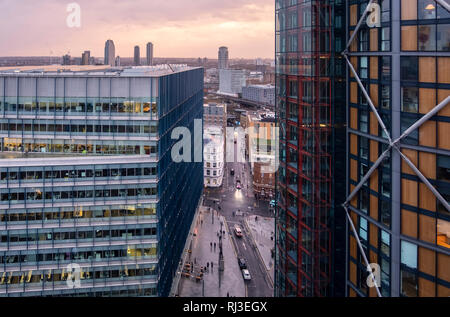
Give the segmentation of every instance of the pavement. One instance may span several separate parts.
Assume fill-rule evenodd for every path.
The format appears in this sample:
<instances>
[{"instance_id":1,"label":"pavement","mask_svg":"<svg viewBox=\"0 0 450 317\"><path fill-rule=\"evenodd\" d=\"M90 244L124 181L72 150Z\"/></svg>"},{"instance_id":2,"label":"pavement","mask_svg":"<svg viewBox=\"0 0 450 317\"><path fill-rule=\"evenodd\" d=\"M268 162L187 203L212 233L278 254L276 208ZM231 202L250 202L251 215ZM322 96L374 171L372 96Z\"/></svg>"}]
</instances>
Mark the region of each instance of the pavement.
<instances>
[{"instance_id":1,"label":"pavement","mask_svg":"<svg viewBox=\"0 0 450 317\"><path fill-rule=\"evenodd\" d=\"M245 221L254 242L257 247L258 252L264 263L268 274L271 280L271 284L273 285L274 275L274 260L272 257L272 249L275 247L274 236L275 218L255 216L250 216L245 219Z\"/></svg>"},{"instance_id":2,"label":"pavement","mask_svg":"<svg viewBox=\"0 0 450 317\"><path fill-rule=\"evenodd\" d=\"M245 297L247 292L240 268L237 262L236 252L230 238L230 233L224 217L223 217L215 210L202 205L196 227L196 236L193 237L192 244L192 252L186 262L191 262L193 270L191 277L182 277L180 282L179 291L180 297L225 297L229 296L238 297ZM222 229L225 233L223 241L224 272L219 272L219 242L218 233L221 229L221 221L223 224ZM208 268L208 263L213 262L212 269L210 264L208 270L204 272L203 278L198 281L196 277L200 275L201 267ZM214 243L216 243L216 249L214 249ZM213 242L213 247L209 244Z\"/></svg>"}]
</instances>

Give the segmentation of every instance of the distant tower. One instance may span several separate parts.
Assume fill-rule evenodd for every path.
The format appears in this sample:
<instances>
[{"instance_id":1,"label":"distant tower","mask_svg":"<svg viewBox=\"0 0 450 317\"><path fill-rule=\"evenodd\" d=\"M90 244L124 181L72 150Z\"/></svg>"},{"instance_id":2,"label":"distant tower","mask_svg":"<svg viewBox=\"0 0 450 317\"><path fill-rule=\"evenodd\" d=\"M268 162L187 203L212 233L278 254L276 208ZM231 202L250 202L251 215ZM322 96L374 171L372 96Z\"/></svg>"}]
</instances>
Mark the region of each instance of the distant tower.
<instances>
[{"instance_id":1,"label":"distant tower","mask_svg":"<svg viewBox=\"0 0 450 317\"><path fill-rule=\"evenodd\" d=\"M116 67L120 67L121 65L121 61L120 56L117 56L115 60L115 65Z\"/></svg>"},{"instance_id":2,"label":"distant tower","mask_svg":"<svg viewBox=\"0 0 450 317\"><path fill-rule=\"evenodd\" d=\"M86 51L82 54L81 65L89 65L90 63L90 51Z\"/></svg>"},{"instance_id":3,"label":"distant tower","mask_svg":"<svg viewBox=\"0 0 450 317\"><path fill-rule=\"evenodd\" d=\"M152 43L150 42L148 43L147 44L146 50L147 64L149 66L153 66L153 50L154 48Z\"/></svg>"},{"instance_id":4,"label":"distant tower","mask_svg":"<svg viewBox=\"0 0 450 317\"><path fill-rule=\"evenodd\" d=\"M63 56L63 61L62 65L71 65L71 56L67 54Z\"/></svg>"},{"instance_id":5,"label":"distant tower","mask_svg":"<svg viewBox=\"0 0 450 317\"><path fill-rule=\"evenodd\" d=\"M134 49L134 65L136 66L140 66L140 50L139 46L135 46Z\"/></svg>"},{"instance_id":6,"label":"distant tower","mask_svg":"<svg viewBox=\"0 0 450 317\"><path fill-rule=\"evenodd\" d=\"M107 65L114 66L115 58L115 46L113 41L112 40L108 40L105 44L105 60L104 64Z\"/></svg>"},{"instance_id":7,"label":"distant tower","mask_svg":"<svg viewBox=\"0 0 450 317\"><path fill-rule=\"evenodd\" d=\"M229 55L228 48L226 47L220 47L219 50L218 57L219 61L218 68L221 69L228 69L229 65Z\"/></svg>"}]
</instances>

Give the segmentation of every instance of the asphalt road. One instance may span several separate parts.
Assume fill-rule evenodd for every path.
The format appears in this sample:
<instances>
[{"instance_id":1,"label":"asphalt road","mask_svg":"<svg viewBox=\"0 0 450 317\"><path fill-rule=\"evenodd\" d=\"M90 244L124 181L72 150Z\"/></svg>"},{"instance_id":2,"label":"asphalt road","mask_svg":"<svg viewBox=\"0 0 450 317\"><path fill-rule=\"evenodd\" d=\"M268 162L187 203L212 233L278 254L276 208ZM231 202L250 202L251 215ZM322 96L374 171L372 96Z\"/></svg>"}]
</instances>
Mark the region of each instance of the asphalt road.
<instances>
[{"instance_id":1,"label":"asphalt road","mask_svg":"<svg viewBox=\"0 0 450 317\"><path fill-rule=\"evenodd\" d=\"M247 163L239 163L236 156L244 153L244 148L238 149L239 142L233 146L235 147L235 158L234 162L228 162L225 168L223 184L221 188L215 189L208 188L205 192L206 195L204 201L205 205L210 206L219 211L226 219L236 250L238 258L244 258L247 264L252 280L246 283L248 297L273 297L273 288L271 284L264 264L258 253L254 241L250 238L250 234L244 224L244 218L251 215L257 215L265 217L273 216L273 214L269 209L269 202L255 199L252 187L252 181L250 173L250 165ZM236 224L240 226L244 234L242 238L237 238L233 230ZM238 178L242 184L242 189L238 190L235 183ZM235 170L235 176L230 175L231 168ZM232 214L238 211L243 212L243 215ZM245 141L243 143L245 148Z\"/></svg>"}]
</instances>

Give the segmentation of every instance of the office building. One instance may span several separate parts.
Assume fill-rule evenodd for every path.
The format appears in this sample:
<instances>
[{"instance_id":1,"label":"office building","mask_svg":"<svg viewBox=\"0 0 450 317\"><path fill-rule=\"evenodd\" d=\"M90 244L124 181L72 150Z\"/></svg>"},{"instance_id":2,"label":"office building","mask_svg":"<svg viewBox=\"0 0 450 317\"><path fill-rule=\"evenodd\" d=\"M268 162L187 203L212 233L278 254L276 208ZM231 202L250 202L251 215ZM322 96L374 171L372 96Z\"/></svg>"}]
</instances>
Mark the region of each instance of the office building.
<instances>
[{"instance_id":1,"label":"office building","mask_svg":"<svg viewBox=\"0 0 450 317\"><path fill-rule=\"evenodd\" d=\"M170 150L177 140L171 140L171 131L178 126L185 127L194 133L194 120L200 120L200 130L203 111L203 70L182 65L162 65L158 67L124 68L112 68L108 66L50 66L11 68L0 68L0 296L168 296L203 187L203 163L174 163ZM80 269L80 285L72 289L67 282L68 272L76 266ZM200 147L192 150L203 152L201 140Z\"/></svg>"},{"instance_id":2,"label":"office building","mask_svg":"<svg viewBox=\"0 0 450 317\"><path fill-rule=\"evenodd\" d=\"M221 47L219 48L218 57L218 66L219 70L222 69L228 69L229 67L229 55L228 48L226 47Z\"/></svg>"},{"instance_id":3,"label":"office building","mask_svg":"<svg viewBox=\"0 0 450 317\"><path fill-rule=\"evenodd\" d=\"M227 125L227 108L225 104L219 104L211 103L209 104L205 104L204 107L204 126L217 126L223 128L224 132Z\"/></svg>"},{"instance_id":4,"label":"office building","mask_svg":"<svg viewBox=\"0 0 450 317\"><path fill-rule=\"evenodd\" d=\"M140 66L140 48L139 46L135 46L134 49L134 66Z\"/></svg>"},{"instance_id":5,"label":"office building","mask_svg":"<svg viewBox=\"0 0 450 317\"><path fill-rule=\"evenodd\" d=\"M247 151L251 168L251 172L253 180L253 190L257 199L268 199L272 200L275 196L275 171L270 170L270 166L275 166L274 158L276 157L275 152L277 148L273 142L275 139L275 124L276 126L275 114L271 112L261 111L255 112L257 113L246 114L247 119L246 120L245 126L248 132L246 138Z\"/></svg>"},{"instance_id":6,"label":"office building","mask_svg":"<svg viewBox=\"0 0 450 317\"><path fill-rule=\"evenodd\" d=\"M105 44L105 59L104 63L105 65L114 66L115 58L115 46L113 41L111 40L107 40Z\"/></svg>"},{"instance_id":7,"label":"office building","mask_svg":"<svg viewBox=\"0 0 450 317\"><path fill-rule=\"evenodd\" d=\"M242 93L242 89L246 84L246 75L244 70L220 69L219 72L219 89L218 93L228 95L237 96Z\"/></svg>"},{"instance_id":8,"label":"office building","mask_svg":"<svg viewBox=\"0 0 450 317\"><path fill-rule=\"evenodd\" d=\"M90 51L85 51L83 54L82 52L81 65L89 65L91 60L90 53Z\"/></svg>"},{"instance_id":9,"label":"office building","mask_svg":"<svg viewBox=\"0 0 450 317\"><path fill-rule=\"evenodd\" d=\"M450 296L450 122L450 13L441 3L448 5L448 1L403 0L378 2L381 6L380 26L371 28L365 22L357 29L357 24L367 5L367 1L347 1L348 34L356 33L356 37L351 41L347 56L355 72L349 67L348 84L348 138L347 209L354 225L356 233L349 227L348 232L347 277L347 292L349 296L369 296L446 297ZM381 277L378 290L367 285L366 263L364 254L370 263L378 264ZM357 246L358 239L361 243L361 248Z\"/></svg>"},{"instance_id":10,"label":"office building","mask_svg":"<svg viewBox=\"0 0 450 317\"><path fill-rule=\"evenodd\" d=\"M282 135L280 156L282 161L277 184L278 193L276 294L280 296L344 295L365 297L369 296L450 297L450 206L450 147L449 143L450 61L450 8L447 1L415 0L396 1L372 1L376 6L368 12L368 1L313 1L292 6L290 1L277 1L277 111ZM310 223L328 227L329 232L320 230L308 233L308 201L317 199L311 206L321 216ZM346 220L345 256L341 256L342 219ZM307 274L312 262L312 286L295 277ZM341 109L346 106L346 137L341 134L342 121ZM369 264L381 278L374 282L367 270ZM319 192L309 192L309 182L315 182ZM345 283L342 283L342 259L345 259ZM292 250L297 250L303 254L297 263L292 260L299 256ZM296 195L297 183L302 186L300 198ZM346 148L346 164L341 155L341 148ZM330 186L322 186L321 182L330 178ZM328 280L324 268L330 268L331 275ZM320 33L313 33L316 25L321 25ZM298 234L303 245L295 245ZM301 232L293 229L300 222ZM301 153L293 152L298 144ZM297 164L301 182L296 175ZM313 249L319 238L319 248ZM331 246L328 259L325 252ZM297 59L296 51L303 52ZM341 209L342 196L346 197ZM318 84L312 89L310 82ZM306 252L311 245L312 252ZM310 150L312 161L308 158Z\"/></svg>"},{"instance_id":11,"label":"office building","mask_svg":"<svg viewBox=\"0 0 450 317\"><path fill-rule=\"evenodd\" d=\"M120 67L121 65L121 60L120 56L117 56L115 60L115 65L116 67Z\"/></svg>"},{"instance_id":12,"label":"office building","mask_svg":"<svg viewBox=\"0 0 450 317\"><path fill-rule=\"evenodd\" d=\"M216 126L205 126L203 137L204 147L204 186L207 187L213 187L213 188L222 186L223 178L224 174L224 150L225 144L224 131L222 127Z\"/></svg>"},{"instance_id":13,"label":"office building","mask_svg":"<svg viewBox=\"0 0 450 317\"><path fill-rule=\"evenodd\" d=\"M276 247L275 296L345 296L345 213L341 205L345 199L345 155L346 151L345 118L345 65L341 54L345 37L345 1L323 0L302 1L280 0L276 2L276 103L277 119L280 131L280 166L277 173Z\"/></svg>"},{"instance_id":14,"label":"office building","mask_svg":"<svg viewBox=\"0 0 450 317\"><path fill-rule=\"evenodd\" d=\"M245 99L256 102L261 104L275 106L275 86L269 84L267 85L250 85L242 88L242 98Z\"/></svg>"},{"instance_id":15,"label":"office building","mask_svg":"<svg viewBox=\"0 0 450 317\"><path fill-rule=\"evenodd\" d=\"M72 62L71 57L71 56L67 54L63 56L62 61L62 65L71 65Z\"/></svg>"},{"instance_id":16,"label":"office building","mask_svg":"<svg viewBox=\"0 0 450 317\"><path fill-rule=\"evenodd\" d=\"M148 44L147 42L146 50L147 66L153 66L153 53L154 47L152 43L150 41Z\"/></svg>"}]
</instances>

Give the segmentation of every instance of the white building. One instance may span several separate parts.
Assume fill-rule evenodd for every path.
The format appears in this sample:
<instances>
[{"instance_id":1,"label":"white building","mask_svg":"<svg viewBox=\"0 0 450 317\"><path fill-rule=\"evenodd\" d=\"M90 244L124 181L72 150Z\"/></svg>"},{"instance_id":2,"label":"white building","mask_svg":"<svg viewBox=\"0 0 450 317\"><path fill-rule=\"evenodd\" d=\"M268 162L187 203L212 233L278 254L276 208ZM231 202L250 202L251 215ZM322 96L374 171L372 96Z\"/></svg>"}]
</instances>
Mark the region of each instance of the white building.
<instances>
[{"instance_id":1,"label":"white building","mask_svg":"<svg viewBox=\"0 0 450 317\"><path fill-rule=\"evenodd\" d=\"M246 86L246 78L245 71L243 70L224 69L220 69L219 74L219 92L217 92L221 94L232 95L236 96L242 93L242 88Z\"/></svg>"},{"instance_id":2,"label":"white building","mask_svg":"<svg viewBox=\"0 0 450 317\"><path fill-rule=\"evenodd\" d=\"M112 40L108 40L105 44L105 53L104 64L107 65L114 66L115 60L115 46L113 41Z\"/></svg>"},{"instance_id":3,"label":"white building","mask_svg":"<svg viewBox=\"0 0 450 317\"><path fill-rule=\"evenodd\" d=\"M204 141L204 187L220 187L223 181L224 165L224 138L223 131L221 127L209 126L210 127L205 127L203 139Z\"/></svg>"},{"instance_id":4,"label":"white building","mask_svg":"<svg viewBox=\"0 0 450 317\"><path fill-rule=\"evenodd\" d=\"M218 68L221 69L228 69L229 65L229 52L227 47L221 47L219 48L218 59Z\"/></svg>"},{"instance_id":5,"label":"white building","mask_svg":"<svg viewBox=\"0 0 450 317\"><path fill-rule=\"evenodd\" d=\"M270 85L251 85L243 88L242 94L242 98L264 104L271 105L275 105L275 86L268 84Z\"/></svg>"}]
</instances>

